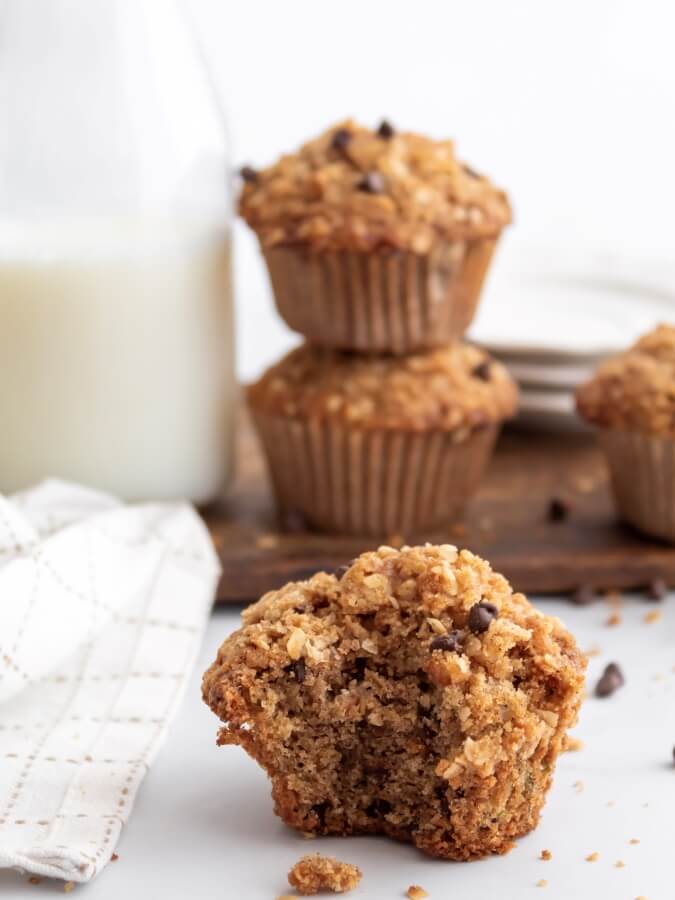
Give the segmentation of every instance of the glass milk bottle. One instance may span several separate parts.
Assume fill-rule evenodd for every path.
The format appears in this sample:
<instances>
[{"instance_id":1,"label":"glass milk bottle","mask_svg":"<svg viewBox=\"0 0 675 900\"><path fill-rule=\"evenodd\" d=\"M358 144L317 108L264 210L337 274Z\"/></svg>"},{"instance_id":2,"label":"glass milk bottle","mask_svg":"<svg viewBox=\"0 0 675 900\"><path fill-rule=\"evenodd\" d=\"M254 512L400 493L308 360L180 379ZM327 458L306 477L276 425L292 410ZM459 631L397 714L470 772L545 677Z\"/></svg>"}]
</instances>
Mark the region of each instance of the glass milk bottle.
<instances>
[{"instance_id":1,"label":"glass milk bottle","mask_svg":"<svg viewBox=\"0 0 675 900\"><path fill-rule=\"evenodd\" d=\"M235 399L230 254L229 173L225 129L213 88L180 8L168 0L0 0L3 45L0 55L0 493L23 489L48 476L74 480L134 500L185 498L203 504L219 495L229 476Z\"/></svg>"}]
</instances>

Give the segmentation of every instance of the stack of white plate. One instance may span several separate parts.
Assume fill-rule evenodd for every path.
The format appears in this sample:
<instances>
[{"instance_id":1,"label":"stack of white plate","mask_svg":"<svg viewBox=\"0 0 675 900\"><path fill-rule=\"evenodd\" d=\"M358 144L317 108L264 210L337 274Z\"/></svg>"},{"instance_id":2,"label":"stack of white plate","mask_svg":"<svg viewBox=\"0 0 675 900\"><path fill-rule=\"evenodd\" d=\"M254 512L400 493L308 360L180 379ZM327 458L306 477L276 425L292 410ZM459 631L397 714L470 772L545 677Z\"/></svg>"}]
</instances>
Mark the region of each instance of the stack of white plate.
<instances>
[{"instance_id":1,"label":"stack of white plate","mask_svg":"<svg viewBox=\"0 0 675 900\"><path fill-rule=\"evenodd\" d=\"M589 378L603 360L626 349L640 336L661 322L675 323L675 270L661 265L627 264L626 260L607 258L579 263L567 257L562 265L547 267L546 260L557 256L540 251L525 255L521 254L522 266L497 264L486 286L477 317L468 337L506 364L521 388L520 422L540 428L565 429L583 427L575 412L574 393L578 385Z\"/></svg>"}]
</instances>

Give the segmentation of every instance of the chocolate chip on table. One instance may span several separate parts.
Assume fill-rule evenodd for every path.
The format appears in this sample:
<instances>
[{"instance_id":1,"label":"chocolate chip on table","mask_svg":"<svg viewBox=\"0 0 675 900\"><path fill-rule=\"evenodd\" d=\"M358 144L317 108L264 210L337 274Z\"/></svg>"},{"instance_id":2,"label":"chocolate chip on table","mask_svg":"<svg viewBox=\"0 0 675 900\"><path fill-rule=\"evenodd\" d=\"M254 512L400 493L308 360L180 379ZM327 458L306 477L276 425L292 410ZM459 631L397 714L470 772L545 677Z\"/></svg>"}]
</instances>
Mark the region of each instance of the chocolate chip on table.
<instances>
[{"instance_id":1,"label":"chocolate chip on table","mask_svg":"<svg viewBox=\"0 0 675 900\"><path fill-rule=\"evenodd\" d=\"M490 603L484 602L479 602L472 607L469 613L468 622L469 629L475 634L482 634L488 630L493 619L497 617L498 613L497 607Z\"/></svg>"},{"instance_id":2,"label":"chocolate chip on table","mask_svg":"<svg viewBox=\"0 0 675 900\"><path fill-rule=\"evenodd\" d=\"M550 500L548 511L548 519L552 522L560 522L567 519L571 510L570 505L561 498L555 497Z\"/></svg>"},{"instance_id":3,"label":"chocolate chip on table","mask_svg":"<svg viewBox=\"0 0 675 900\"><path fill-rule=\"evenodd\" d=\"M646 592L646 596L649 600L660 601L666 597L668 592L668 587L665 581L660 578L655 578L649 584Z\"/></svg>"},{"instance_id":4,"label":"chocolate chip on table","mask_svg":"<svg viewBox=\"0 0 675 900\"><path fill-rule=\"evenodd\" d=\"M377 130L377 136L385 140L391 139L395 134L395 130L393 126L386 120L382 120Z\"/></svg>"},{"instance_id":5,"label":"chocolate chip on table","mask_svg":"<svg viewBox=\"0 0 675 900\"><path fill-rule=\"evenodd\" d=\"M386 185L384 178L378 171L370 171L361 178L357 184L357 189L364 192L374 194L380 194L385 191Z\"/></svg>"},{"instance_id":6,"label":"chocolate chip on table","mask_svg":"<svg viewBox=\"0 0 675 900\"><path fill-rule=\"evenodd\" d=\"M452 652L458 652L462 650L462 632L454 630L446 634L436 636L431 642L430 649L432 652L438 650Z\"/></svg>"},{"instance_id":7,"label":"chocolate chip on table","mask_svg":"<svg viewBox=\"0 0 675 900\"><path fill-rule=\"evenodd\" d=\"M612 695L618 689L623 686L625 682L623 674L617 663L609 663L605 669L595 688L595 693L597 697L604 698Z\"/></svg>"},{"instance_id":8,"label":"chocolate chip on table","mask_svg":"<svg viewBox=\"0 0 675 900\"><path fill-rule=\"evenodd\" d=\"M595 601L596 597L596 593L593 587L587 584L582 584L574 591L570 598L574 604L582 606L589 605Z\"/></svg>"},{"instance_id":9,"label":"chocolate chip on table","mask_svg":"<svg viewBox=\"0 0 675 900\"><path fill-rule=\"evenodd\" d=\"M258 172L250 166L246 165L240 168L239 173L244 182L251 183L255 183L258 178Z\"/></svg>"},{"instance_id":10,"label":"chocolate chip on table","mask_svg":"<svg viewBox=\"0 0 675 900\"><path fill-rule=\"evenodd\" d=\"M304 532L308 530L306 521L302 513L296 510L288 510L283 514L282 525L284 531L292 533Z\"/></svg>"},{"instance_id":11,"label":"chocolate chip on table","mask_svg":"<svg viewBox=\"0 0 675 900\"><path fill-rule=\"evenodd\" d=\"M477 365L476 365L472 371L472 376L486 382L490 380L491 372L490 360L484 360Z\"/></svg>"},{"instance_id":12,"label":"chocolate chip on table","mask_svg":"<svg viewBox=\"0 0 675 900\"><path fill-rule=\"evenodd\" d=\"M353 135L348 129L340 128L334 132L331 143L332 148L340 151L344 151L352 140Z\"/></svg>"}]
</instances>

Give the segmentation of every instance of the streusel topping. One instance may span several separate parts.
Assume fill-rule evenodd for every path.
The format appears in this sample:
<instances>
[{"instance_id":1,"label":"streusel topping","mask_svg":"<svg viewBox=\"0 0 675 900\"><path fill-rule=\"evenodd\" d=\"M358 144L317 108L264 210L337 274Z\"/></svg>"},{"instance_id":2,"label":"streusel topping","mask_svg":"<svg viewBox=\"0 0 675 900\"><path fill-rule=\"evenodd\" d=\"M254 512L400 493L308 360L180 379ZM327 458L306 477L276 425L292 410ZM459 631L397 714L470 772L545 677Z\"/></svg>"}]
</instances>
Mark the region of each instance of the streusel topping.
<instances>
[{"instance_id":1,"label":"streusel topping","mask_svg":"<svg viewBox=\"0 0 675 900\"><path fill-rule=\"evenodd\" d=\"M254 410L269 414L302 419L311 418L344 423L363 428L403 428L422 431L435 428L446 431L468 429L503 420L513 415L517 405L517 387L506 369L480 349L466 343L402 357L356 354L304 344L294 350L266 372L260 380L249 388L249 399Z\"/></svg>"},{"instance_id":2,"label":"streusel topping","mask_svg":"<svg viewBox=\"0 0 675 900\"><path fill-rule=\"evenodd\" d=\"M283 156L275 165L257 172L247 166L242 172L244 185L240 201L240 214L257 233L263 245L300 244L314 250L351 250L398 249L424 254L440 241L497 235L512 218L507 194L457 159L452 140L435 140L409 132L397 132L385 122L375 132L348 120L328 129L324 134L302 146L297 153Z\"/></svg>"},{"instance_id":3,"label":"streusel topping","mask_svg":"<svg viewBox=\"0 0 675 900\"><path fill-rule=\"evenodd\" d=\"M661 325L637 341L628 351L603 363L590 381L580 387L577 393L577 404L580 414L590 422L602 427L639 431L675 439L675 326Z\"/></svg>"}]
</instances>

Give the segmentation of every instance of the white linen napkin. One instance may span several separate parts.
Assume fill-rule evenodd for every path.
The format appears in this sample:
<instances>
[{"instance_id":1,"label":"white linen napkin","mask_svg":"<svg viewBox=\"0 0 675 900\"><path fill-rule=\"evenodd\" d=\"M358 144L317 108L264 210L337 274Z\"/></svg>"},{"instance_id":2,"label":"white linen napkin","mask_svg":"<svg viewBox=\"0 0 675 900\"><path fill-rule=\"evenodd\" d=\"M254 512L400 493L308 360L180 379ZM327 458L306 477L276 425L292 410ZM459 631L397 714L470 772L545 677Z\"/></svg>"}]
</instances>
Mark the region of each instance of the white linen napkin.
<instances>
[{"instance_id":1,"label":"white linen napkin","mask_svg":"<svg viewBox=\"0 0 675 900\"><path fill-rule=\"evenodd\" d=\"M58 481L48 481L25 493L0 500L0 867L15 867L37 874L81 882L93 878L109 861L145 773L154 760L181 699L200 644L219 575L218 562L206 528L194 510L186 504L123 505L107 495Z\"/></svg>"}]
</instances>

